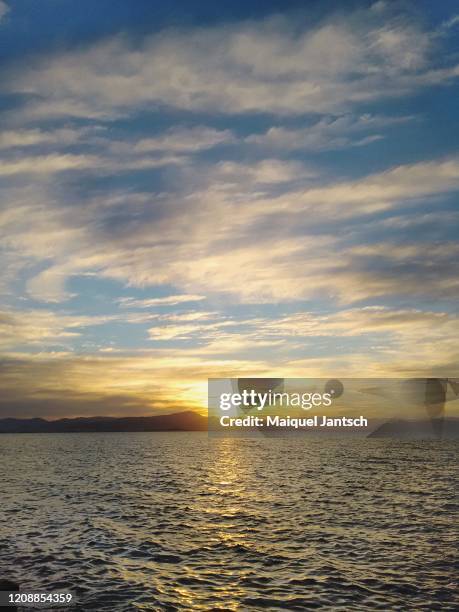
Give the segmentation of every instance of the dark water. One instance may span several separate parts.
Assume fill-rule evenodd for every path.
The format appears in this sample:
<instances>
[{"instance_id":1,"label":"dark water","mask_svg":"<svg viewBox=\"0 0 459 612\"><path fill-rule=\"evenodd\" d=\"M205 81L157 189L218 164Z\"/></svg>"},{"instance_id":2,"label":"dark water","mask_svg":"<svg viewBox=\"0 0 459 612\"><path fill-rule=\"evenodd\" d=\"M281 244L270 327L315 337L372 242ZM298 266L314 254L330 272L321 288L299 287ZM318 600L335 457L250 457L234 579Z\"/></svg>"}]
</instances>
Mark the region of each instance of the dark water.
<instances>
[{"instance_id":1,"label":"dark water","mask_svg":"<svg viewBox=\"0 0 459 612\"><path fill-rule=\"evenodd\" d=\"M1 577L13 578L29 589L75 589L78 610L306 610L315 608L353 610L453 610L455 593L455 473L457 469L457 442L400 442L383 440L211 439L199 433L0 435L1 513L0 553Z\"/></svg>"}]
</instances>

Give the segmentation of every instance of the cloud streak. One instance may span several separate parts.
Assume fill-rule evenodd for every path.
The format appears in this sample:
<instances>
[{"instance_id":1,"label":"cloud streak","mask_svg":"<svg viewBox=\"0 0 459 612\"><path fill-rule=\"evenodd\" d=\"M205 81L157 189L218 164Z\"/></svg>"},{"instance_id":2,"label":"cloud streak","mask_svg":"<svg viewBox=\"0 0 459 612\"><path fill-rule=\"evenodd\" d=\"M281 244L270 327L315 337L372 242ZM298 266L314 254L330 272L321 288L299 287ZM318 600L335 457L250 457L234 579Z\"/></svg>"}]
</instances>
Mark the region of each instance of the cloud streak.
<instances>
[{"instance_id":1,"label":"cloud streak","mask_svg":"<svg viewBox=\"0 0 459 612\"><path fill-rule=\"evenodd\" d=\"M437 197L459 191L459 162L452 158L401 166L355 180L313 186L318 178L301 163L266 160L251 165L223 162L213 166L187 166L173 177L174 188L167 194L128 194L84 201L65 207L60 206L54 184L44 184L40 203L37 199L41 189L24 192L16 188L6 192L12 198L0 224L6 248L48 265L43 271L28 280L29 293L39 299L55 301L65 298L65 279L71 276L89 272L139 287L168 283L191 295L226 294L242 302L292 301L322 295L348 302L386 295L457 296L457 267L450 259L456 245L399 245L390 238L390 216L404 212L416 219L419 205L433 207ZM386 240L377 245L357 228L364 218L367 224L384 214ZM340 225L338 233L331 231L330 218ZM298 183L313 185L299 190ZM200 180L188 183L190 174Z\"/></svg>"},{"instance_id":2,"label":"cloud streak","mask_svg":"<svg viewBox=\"0 0 459 612\"><path fill-rule=\"evenodd\" d=\"M164 105L182 109L228 113L262 112L283 115L332 112L380 98L405 95L420 87L451 80L458 75L458 67L439 68L434 64L432 34L424 30L412 20L395 18L389 12L367 9L344 15L330 16L314 27L308 26L307 20L294 22L278 17L255 23L250 22L196 29L172 29L144 38L138 45L121 35L95 44L91 47L37 60L32 70L27 68L11 77L7 85L10 91L35 97L36 101L30 103L35 116L72 115L78 117L109 117L154 105Z\"/></svg>"},{"instance_id":3,"label":"cloud streak","mask_svg":"<svg viewBox=\"0 0 459 612\"><path fill-rule=\"evenodd\" d=\"M0 21L2 20L9 11L10 10L8 5L2 0L0 0Z\"/></svg>"}]
</instances>

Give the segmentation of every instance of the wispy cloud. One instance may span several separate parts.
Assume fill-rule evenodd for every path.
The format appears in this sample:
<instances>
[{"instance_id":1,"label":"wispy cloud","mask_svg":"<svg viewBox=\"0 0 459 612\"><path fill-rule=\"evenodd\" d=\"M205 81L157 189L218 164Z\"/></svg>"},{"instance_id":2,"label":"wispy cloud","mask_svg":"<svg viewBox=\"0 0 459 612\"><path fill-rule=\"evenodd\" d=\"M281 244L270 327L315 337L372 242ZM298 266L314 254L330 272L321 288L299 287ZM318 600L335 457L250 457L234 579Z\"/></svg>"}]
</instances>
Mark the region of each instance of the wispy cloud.
<instances>
[{"instance_id":1,"label":"wispy cloud","mask_svg":"<svg viewBox=\"0 0 459 612\"><path fill-rule=\"evenodd\" d=\"M175 306L175 305L205 300L205 296L189 294L179 294L156 298L142 299L138 299L126 297L117 299L119 303L122 307L129 308L147 308L161 306Z\"/></svg>"},{"instance_id":2,"label":"wispy cloud","mask_svg":"<svg viewBox=\"0 0 459 612\"><path fill-rule=\"evenodd\" d=\"M32 71L26 67L6 84L10 91L34 96L35 116L64 114L83 117L114 116L153 104L160 104L188 110L208 110L226 113L238 113L258 111L284 115L343 111L356 104L390 96L400 96L433 82L446 82L458 74L457 67L437 68L433 56L432 35L413 21L393 17L390 11L368 9L328 18L315 26L279 18L229 25L190 29L171 29L145 38L135 46L127 37L117 36L84 49L39 59Z\"/></svg>"},{"instance_id":3,"label":"wispy cloud","mask_svg":"<svg viewBox=\"0 0 459 612\"><path fill-rule=\"evenodd\" d=\"M88 154L78 155L67 153L54 153L47 155L38 155L27 157L20 155L5 158L0 160L0 176L11 176L20 174L41 175L50 175L61 172L81 171L85 170L92 173L105 175L117 172L126 172L132 170L144 170L163 167L168 165L182 163L183 158L171 156L145 157L135 156L127 159L121 155L113 156L104 156Z\"/></svg>"},{"instance_id":4,"label":"wispy cloud","mask_svg":"<svg viewBox=\"0 0 459 612\"><path fill-rule=\"evenodd\" d=\"M281 126L270 127L265 133L251 135L245 138L245 142L271 148L291 151L301 149L311 151L324 151L356 146L363 146L385 137L378 131L388 126L400 124L413 120L413 117L386 117L367 115L357 116L347 115L336 117L332 116L323 118L307 127L286 128Z\"/></svg>"},{"instance_id":5,"label":"wispy cloud","mask_svg":"<svg viewBox=\"0 0 459 612\"><path fill-rule=\"evenodd\" d=\"M76 143L84 136L94 131L87 128L78 128L63 127L51 130L46 130L37 128L0 131L0 149L33 147L40 145L67 145Z\"/></svg>"},{"instance_id":6,"label":"wispy cloud","mask_svg":"<svg viewBox=\"0 0 459 612\"><path fill-rule=\"evenodd\" d=\"M15 159L2 160L0 164L0 175L7 176L24 173L33 174L51 174L57 172L72 170L78 170L91 168L97 165L97 158L89 155L78 155L66 154L62 155L54 154L49 155L43 155L31 157L18 157Z\"/></svg>"},{"instance_id":7,"label":"wispy cloud","mask_svg":"<svg viewBox=\"0 0 459 612\"><path fill-rule=\"evenodd\" d=\"M203 126L196 126L189 128L171 128L165 133L155 137L140 139L133 146L133 151L138 152L149 152L153 151L183 153L192 153L212 148L219 145L232 143L237 140L230 130L218 130ZM130 143L121 143L120 147L129 147Z\"/></svg>"},{"instance_id":8,"label":"wispy cloud","mask_svg":"<svg viewBox=\"0 0 459 612\"><path fill-rule=\"evenodd\" d=\"M458 26L459 24L459 14L457 14L452 16L441 24L441 29L445 31L450 30L450 29Z\"/></svg>"},{"instance_id":9,"label":"wispy cloud","mask_svg":"<svg viewBox=\"0 0 459 612\"><path fill-rule=\"evenodd\" d=\"M25 346L44 349L45 347L68 344L68 340L79 336L82 329L89 326L100 325L109 321L111 317L103 316L88 316L64 314L59 314L49 310L0 310L0 350L8 350L20 346Z\"/></svg>"},{"instance_id":10,"label":"wispy cloud","mask_svg":"<svg viewBox=\"0 0 459 612\"><path fill-rule=\"evenodd\" d=\"M107 197L64 207L57 205L54 185L47 185L38 204L39 187L28 191L29 202L21 202L21 192L10 191L12 209L3 217L4 246L48 265L45 269L27 282L29 290L36 298L57 300L65 296L64 283L68 276L90 272L139 287L167 283L193 295L226 294L244 302L287 301L321 295L332 295L346 302L384 295L456 295L457 275L454 264L447 259L451 250L415 245L411 249L397 249L397 243L385 237L376 253L373 239L354 227L359 220L385 215L386 231L391 231L387 223L392 213L398 217L403 210L416 217L417 206L441 195L459 190L459 162L451 159L401 166L352 181L340 181L314 187L316 177L299 163L266 161L243 165L227 162L208 167L188 167L173 176L174 187L169 194L152 194L141 197L131 194L116 198ZM340 223L339 232L331 231L330 218ZM129 208L129 224L125 213L127 204ZM190 171L195 178L189 185ZM299 190L298 182L307 187ZM426 256L418 257L423 248Z\"/></svg>"},{"instance_id":11,"label":"wispy cloud","mask_svg":"<svg viewBox=\"0 0 459 612\"><path fill-rule=\"evenodd\" d=\"M19 353L3 357L0 370L2 393L0 400L0 414L11 414L12 409L24 415L57 416L63 413L75 415L92 414L101 412L111 414L146 414L152 412L205 407L206 377L247 376L272 376L281 371L285 377L326 376L332 372L337 376L392 376L455 375L459 352L457 344L458 317L447 313L404 309L377 308L354 309L334 314L295 313L282 317L244 320L245 332L222 328L202 346L154 349L131 353L102 353L98 355L73 355L66 352L44 352L34 355ZM319 345L327 335L341 349L334 354L317 355L311 348ZM162 342L175 341L177 336L161 336ZM296 358L287 352L289 346L296 349ZM249 352L254 348L262 352L257 357ZM365 344L355 345L355 339L366 339ZM76 326L87 323L74 321Z\"/></svg>"},{"instance_id":12,"label":"wispy cloud","mask_svg":"<svg viewBox=\"0 0 459 612\"><path fill-rule=\"evenodd\" d=\"M2 0L0 0L0 21L2 20L9 11L10 10L8 5Z\"/></svg>"}]
</instances>

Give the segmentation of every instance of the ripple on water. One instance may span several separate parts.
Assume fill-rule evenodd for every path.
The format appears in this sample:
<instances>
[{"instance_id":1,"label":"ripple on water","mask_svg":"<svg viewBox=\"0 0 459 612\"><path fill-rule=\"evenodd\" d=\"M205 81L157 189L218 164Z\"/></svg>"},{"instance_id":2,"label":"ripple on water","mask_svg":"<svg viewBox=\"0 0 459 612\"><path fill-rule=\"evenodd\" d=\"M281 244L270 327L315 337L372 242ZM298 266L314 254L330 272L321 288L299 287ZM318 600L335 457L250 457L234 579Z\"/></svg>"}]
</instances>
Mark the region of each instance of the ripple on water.
<instances>
[{"instance_id":1,"label":"ripple on water","mask_svg":"<svg viewBox=\"0 0 459 612\"><path fill-rule=\"evenodd\" d=\"M7 435L1 437L2 509L8 522L0 533L2 571L29 589L73 589L77 594L79 609L116 611L161 609L292 610L339 607L350 610L455 610L455 539L453 515L457 509L454 480L457 445L453 442L417 442L400 444L385 440L309 440L293 439L235 440L209 439L202 433L142 433L138 434Z\"/></svg>"}]
</instances>

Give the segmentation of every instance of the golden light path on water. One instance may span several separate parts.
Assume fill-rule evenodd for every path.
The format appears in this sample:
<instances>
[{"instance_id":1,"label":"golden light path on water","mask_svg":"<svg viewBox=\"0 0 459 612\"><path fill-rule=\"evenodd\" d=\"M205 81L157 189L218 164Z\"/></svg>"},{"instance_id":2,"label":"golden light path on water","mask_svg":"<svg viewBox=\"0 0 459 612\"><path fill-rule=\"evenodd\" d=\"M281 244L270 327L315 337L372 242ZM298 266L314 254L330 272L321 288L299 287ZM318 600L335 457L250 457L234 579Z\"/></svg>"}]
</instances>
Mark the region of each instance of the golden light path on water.
<instances>
[{"instance_id":1,"label":"golden light path on water","mask_svg":"<svg viewBox=\"0 0 459 612\"><path fill-rule=\"evenodd\" d=\"M335 606L366 611L411 609L430 610L440 601L444 610L453 610L456 542L452 521L457 443L453 441L398 442L394 440L274 438L209 438L207 433L142 433L3 435L0 453L0 469L4 475L3 511L9 526L4 556L4 566L10 568L10 578L31 589L51 590L65 587L74 591L81 609L116 611L163 609L230 610L296 610Z\"/></svg>"}]
</instances>

